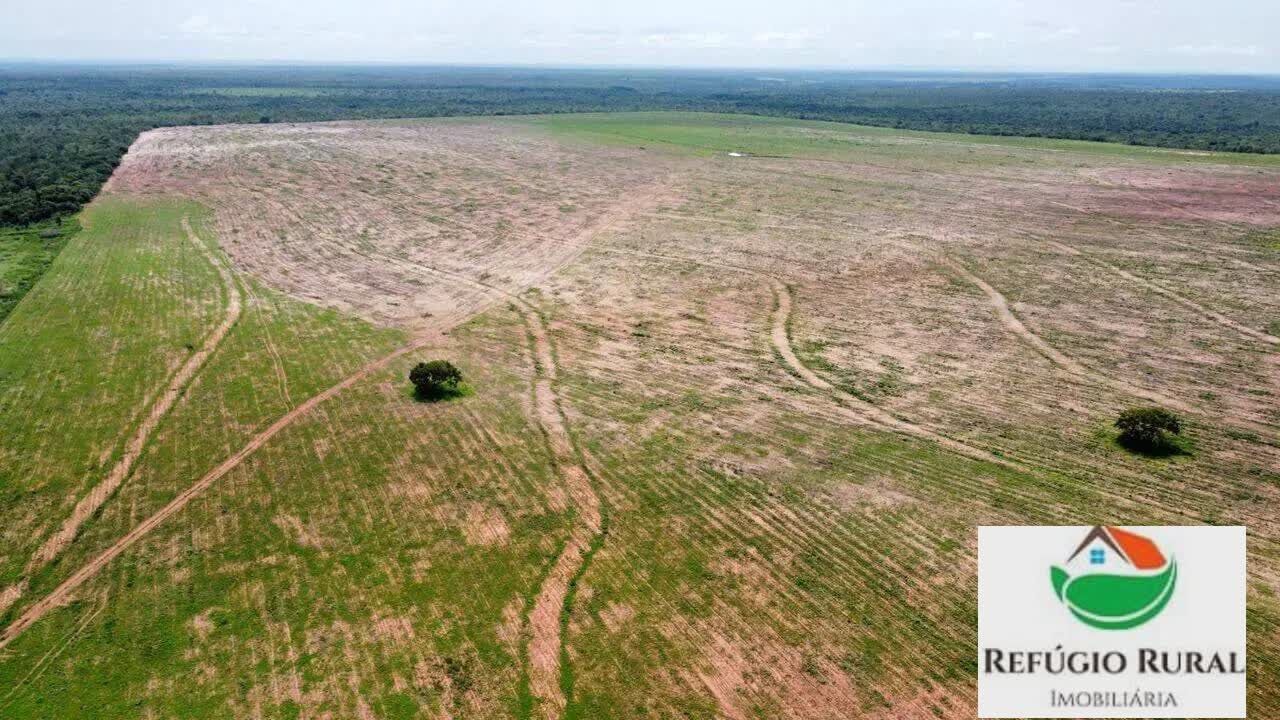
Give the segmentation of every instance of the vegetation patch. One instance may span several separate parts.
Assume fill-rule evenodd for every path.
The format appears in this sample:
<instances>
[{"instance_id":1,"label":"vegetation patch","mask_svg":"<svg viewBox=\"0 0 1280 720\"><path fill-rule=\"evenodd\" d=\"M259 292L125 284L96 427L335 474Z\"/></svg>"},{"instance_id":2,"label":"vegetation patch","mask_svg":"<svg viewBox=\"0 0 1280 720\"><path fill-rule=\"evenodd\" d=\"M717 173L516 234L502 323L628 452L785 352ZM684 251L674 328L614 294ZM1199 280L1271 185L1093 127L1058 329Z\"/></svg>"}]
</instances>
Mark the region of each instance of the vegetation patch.
<instances>
[{"instance_id":1,"label":"vegetation patch","mask_svg":"<svg viewBox=\"0 0 1280 720\"><path fill-rule=\"evenodd\" d=\"M1252 231L1246 237L1247 241L1271 250L1280 251L1280 227L1276 227Z\"/></svg>"},{"instance_id":2,"label":"vegetation patch","mask_svg":"<svg viewBox=\"0 0 1280 720\"><path fill-rule=\"evenodd\" d=\"M1182 432L1183 423L1176 414L1164 408L1151 406L1129 408L1121 412L1114 424L1118 431L1117 441L1122 447L1141 454L1160 457L1186 453L1176 439Z\"/></svg>"},{"instance_id":3,"label":"vegetation patch","mask_svg":"<svg viewBox=\"0 0 1280 720\"><path fill-rule=\"evenodd\" d=\"M1261 162L1245 171L1163 151L1040 140L973 138L766 118L649 113L623 115L167 129L143 138L46 273L0 327L0 590L20 589L0 620L5 628L69 578L85 578L69 604L54 606L0 652L0 717L137 717L142 707L161 717L543 717L557 689L567 702L562 718L974 716L974 525L1091 523L1101 506L1124 524L1249 523L1278 514L1272 349L1253 333L1280 314L1269 250L1239 241L1239 224L1198 220L1267 211L1280 197L1274 169ZM152 400L228 315L226 286L195 238L227 253L243 311L149 438L132 471L55 562L30 573L26 560L118 458ZM1280 715L1278 606L1266 579L1278 573L1264 522L1250 556L1250 706L1260 717ZM1156 416L1155 433L1187 450L1171 462L1119 450L1112 421L1132 401L1176 410L1179 434ZM432 358L464 371L430 376L483 389L463 401L416 405L406 372ZM1002 293L1021 333L972 285L954 285L939 256L976 270ZM80 572L126 536L137 539L87 577ZM757 156L729 158L719 147L744 148ZM148 522L179 497L182 510Z\"/></svg>"},{"instance_id":4,"label":"vegetation patch","mask_svg":"<svg viewBox=\"0 0 1280 720\"><path fill-rule=\"evenodd\" d=\"M435 402L463 395L466 391L461 371L449 361L437 359L416 364L409 372L409 381L413 386L416 399L427 402Z\"/></svg>"},{"instance_id":5,"label":"vegetation patch","mask_svg":"<svg viewBox=\"0 0 1280 720\"><path fill-rule=\"evenodd\" d=\"M9 229L0 229L0 324L4 320L50 266L67 242L80 228L78 221L73 218L60 222L52 222L23 228Z\"/></svg>"}]
</instances>

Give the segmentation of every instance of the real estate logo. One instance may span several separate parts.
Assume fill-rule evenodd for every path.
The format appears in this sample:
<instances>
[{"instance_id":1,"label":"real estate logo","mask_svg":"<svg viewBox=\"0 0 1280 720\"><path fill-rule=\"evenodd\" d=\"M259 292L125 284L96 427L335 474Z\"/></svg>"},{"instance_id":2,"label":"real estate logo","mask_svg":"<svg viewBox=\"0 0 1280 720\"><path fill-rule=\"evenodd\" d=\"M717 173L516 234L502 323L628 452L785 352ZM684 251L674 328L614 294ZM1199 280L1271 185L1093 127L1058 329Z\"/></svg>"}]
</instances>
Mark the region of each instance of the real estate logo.
<instances>
[{"instance_id":1,"label":"real estate logo","mask_svg":"<svg viewBox=\"0 0 1280 720\"><path fill-rule=\"evenodd\" d=\"M980 527L978 536L978 711L981 718L1154 718L1245 717L1246 696L1246 533L1244 527L1128 527L1101 525L1090 527Z\"/></svg>"},{"instance_id":2,"label":"real estate logo","mask_svg":"<svg viewBox=\"0 0 1280 720\"><path fill-rule=\"evenodd\" d=\"M1063 565L1050 567L1050 578L1054 592L1075 617L1089 626L1101 629L1124 630L1142 625L1160 613L1172 597L1177 579L1177 563L1162 552L1155 542L1142 535L1115 527L1094 526Z\"/></svg>"}]
</instances>

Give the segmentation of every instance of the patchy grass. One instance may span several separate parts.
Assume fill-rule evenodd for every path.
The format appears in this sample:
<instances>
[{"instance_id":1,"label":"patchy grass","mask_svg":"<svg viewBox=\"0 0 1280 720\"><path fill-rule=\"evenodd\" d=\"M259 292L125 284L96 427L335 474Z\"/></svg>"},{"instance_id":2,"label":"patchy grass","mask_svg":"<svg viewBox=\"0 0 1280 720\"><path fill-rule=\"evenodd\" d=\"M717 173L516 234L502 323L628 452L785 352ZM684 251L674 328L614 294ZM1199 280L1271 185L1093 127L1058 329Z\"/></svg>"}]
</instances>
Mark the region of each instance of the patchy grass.
<instances>
[{"instance_id":1,"label":"patchy grass","mask_svg":"<svg viewBox=\"0 0 1280 720\"><path fill-rule=\"evenodd\" d=\"M1273 156L1189 151L1074 140L953 134L759 116L690 112L637 112L551 115L534 121L556 132L614 145L648 144L652 148L668 148L703 154L741 153L745 161L751 156L786 156L836 159L900 140L921 142L934 146L987 146L991 152L1002 148L1044 151L1066 151L1108 158L1135 159L1157 163L1177 162L1277 166L1280 160Z\"/></svg>"},{"instance_id":2,"label":"patchy grass","mask_svg":"<svg viewBox=\"0 0 1280 720\"><path fill-rule=\"evenodd\" d=\"M70 219L59 223L47 223L23 229L9 229L0 231L0 324L7 317L53 262L65 244L80 229L77 220Z\"/></svg>"},{"instance_id":3,"label":"patchy grass","mask_svg":"<svg viewBox=\"0 0 1280 720\"><path fill-rule=\"evenodd\" d=\"M22 579L28 555L112 461L149 396L222 317L217 273L180 231L183 217L235 259L246 311L148 443L135 471L56 563L34 574L4 624L294 407L408 341L420 327L442 330L424 356L450 356L477 390L443 403L413 403L405 377L418 352L398 357L299 417L22 635L0 657L0 717L196 717L540 717L528 659L533 601L582 518L538 413L560 412L609 520L574 573L560 614L559 683L570 717L971 717L974 713L974 526L982 524L1250 524L1250 706L1262 716L1280 709L1274 543L1268 519L1278 513L1274 351L1194 307L1195 302L1252 329L1280 317L1272 251L1228 221L1272 180L1265 165L1230 167L1147 149L937 135L733 116L635 114L307 127L166 130L179 149L219 138L234 160L175 150L169 174L128 166L0 331L0 581ZM1149 459L1116 447L1110 421L1142 391L1188 399L1185 454ZM1010 468L892 428L786 365L774 344L775 280L792 292L787 341L811 373L904 423L1014 462ZM536 361L528 325L506 294L527 285L554 349ZM586 224L655 176L666 194L599 227ZM1008 314L1058 356L1009 329L988 294L938 260L953 259L1003 294ZM539 407L532 381L554 371L557 408ZM209 205L164 196L185 187Z\"/></svg>"},{"instance_id":4,"label":"patchy grass","mask_svg":"<svg viewBox=\"0 0 1280 720\"><path fill-rule=\"evenodd\" d=\"M361 703L387 716L449 706L454 714L501 717L515 702L518 626L507 643L497 635L512 599L530 595L565 519L547 509L545 492L554 476L544 447L520 409L527 382L522 353L523 325L514 313L497 313L456 332L459 363L487 394L431 406L396 402L406 367L389 368L278 436L268 446L84 590L82 601L46 620L12 647L0 673L13 692L0 703L6 716L75 715L90 710L98 717L131 717L139 697L163 713L209 715L261 706L273 714L330 712L350 716ZM249 311L162 428L137 472L56 566L33 578L26 600L36 597L167 500L298 399L310 396L363 362L403 341L401 335L282 298L258 287ZM32 677L23 659L67 633L76 638L72 654ZM347 684L353 652L378 669L357 686ZM161 208L139 206L138 227L170 217ZM278 678L293 678L309 689L304 697L279 691ZM119 243L113 249L124 257L150 254L150 247ZM91 674L96 680L75 693L49 692ZM276 374L267 342L276 350L284 380ZM497 439L506 450L497 454L486 438ZM182 238L157 226L170 243ZM68 263L87 248L68 249ZM101 227L92 210L87 225ZM198 210L175 205L174 214Z\"/></svg>"},{"instance_id":5,"label":"patchy grass","mask_svg":"<svg viewBox=\"0 0 1280 720\"><path fill-rule=\"evenodd\" d=\"M1246 237L1245 241L1265 248L1274 251L1280 251L1280 228L1267 228L1249 232Z\"/></svg>"}]
</instances>

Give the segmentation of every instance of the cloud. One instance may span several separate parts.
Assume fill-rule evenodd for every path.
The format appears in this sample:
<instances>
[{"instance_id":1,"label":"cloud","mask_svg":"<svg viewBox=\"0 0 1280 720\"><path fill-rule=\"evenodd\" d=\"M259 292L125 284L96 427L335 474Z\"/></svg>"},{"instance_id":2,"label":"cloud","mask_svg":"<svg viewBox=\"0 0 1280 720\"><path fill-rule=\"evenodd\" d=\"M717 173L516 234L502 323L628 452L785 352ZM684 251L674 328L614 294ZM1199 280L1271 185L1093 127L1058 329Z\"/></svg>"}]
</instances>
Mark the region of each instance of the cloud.
<instances>
[{"instance_id":1,"label":"cloud","mask_svg":"<svg viewBox=\"0 0 1280 720\"><path fill-rule=\"evenodd\" d=\"M1051 42L1072 39L1082 34L1079 28L1074 26L1065 26L1057 28L1044 28L1049 31L1040 38L1043 42Z\"/></svg>"},{"instance_id":2,"label":"cloud","mask_svg":"<svg viewBox=\"0 0 1280 720\"><path fill-rule=\"evenodd\" d=\"M206 32L211 25L210 20L207 15L199 14L190 17L179 25L179 30L184 33L195 34L200 34Z\"/></svg>"},{"instance_id":3,"label":"cloud","mask_svg":"<svg viewBox=\"0 0 1280 720\"><path fill-rule=\"evenodd\" d=\"M538 48L562 48L571 47L567 38L539 32L529 32L520 37L519 43L523 46Z\"/></svg>"},{"instance_id":4,"label":"cloud","mask_svg":"<svg viewBox=\"0 0 1280 720\"><path fill-rule=\"evenodd\" d=\"M616 41L622 34L619 30L611 28L599 27L579 27L571 30L572 35L593 40ZM655 33L660 31L650 31Z\"/></svg>"},{"instance_id":5,"label":"cloud","mask_svg":"<svg viewBox=\"0 0 1280 720\"><path fill-rule=\"evenodd\" d=\"M709 48L732 49L801 49L811 47L814 41L824 34L806 29L797 30L763 30L748 34L732 34L716 31L673 30L658 32L651 32L638 38L641 45L677 49L694 49Z\"/></svg>"},{"instance_id":6,"label":"cloud","mask_svg":"<svg viewBox=\"0 0 1280 720\"><path fill-rule=\"evenodd\" d=\"M188 18L178 25L178 31L185 35L205 38L217 42L235 42L245 40L255 40L266 34L260 31L248 31L248 29L228 27L212 20L206 14L195 14Z\"/></svg>"},{"instance_id":7,"label":"cloud","mask_svg":"<svg viewBox=\"0 0 1280 720\"><path fill-rule=\"evenodd\" d=\"M1266 54L1264 49L1256 45L1238 46L1228 46L1213 44L1209 45L1182 45L1172 48L1172 52L1182 55L1197 56L1201 57L1210 56L1257 57Z\"/></svg>"},{"instance_id":8,"label":"cloud","mask_svg":"<svg viewBox=\"0 0 1280 720\"><path fill-rule=\"evenodd\" d=\"M225 44L238 44L245 46L255 43L270 42L275 44L301 42L316 42L334 44L358 43L368 39L364 33L343 28L333 23L309 27L303 26L282 27L278 25L264 25L252 30L245 27L235 27L213 20L207 14L195 14L178 25L178 31L192 41L204 40ZM411 41L419 41L421 36L409 35Z\"/></svg>"},{"instance_id":9,"label":"cloud","mask_svg":"<svg viewBox=\"0 0 1280 720\"><path fill-rule=\"evenodd\" d=\"M655 33L643 36L641 40L643 45L677 48L714 48L727 46L730 36L719 32L683 32L681 33Z\"/></svg>"},{"instance_id":10,"label":"cloud","mask_svg":"<svg viewBox=\"0 0 1280 720\"><path fill-rule=\"evenodd\" d=\"M1196 71L1280 72L1280 44L1268 36L1280 10L1280 0L1224 0L1208 13L1202 0L1085 0L1071 5L1029 0L846 2L734 3L725 1L656 0L640 3L609 3L596 0L540 0L528 3L488 0L449 3L402 0L195 0L166 3L163 12L111 12L116 4L70 0L45 0L0 23L0 55L46 59L67 52L106 59L290 59L314 61L382 60L554 64L607 63L706 66L1011 68L1027 70ZM158 6L156 0L125 0L124 6Z\"/></svg>"},{"instance_id":11,"label":"cloud","mask_svg":"<svg viewBox=\"0 0 1280 720\"><path fill-rule=\"evenodd\" d=\"M778 31L767 31L755 33L752 37L752 44L763 47L799 48L809 45L811 41L817 38L819 34L809 30L799 30L782 32Z\"/></svg>"},{"instance_id":12,"label":"cloud","mask_svg":"<svg viewBox=\"0 0 1280 720\"><path fill-rule=\"evenodd\" d=\"M225 27L213 21L206 14L195 14L179 24L178 28L181 33L192 36L197 36L223 43L253 37L257 34L242 29L236 29Z\"/></svg>"}]
</instances>

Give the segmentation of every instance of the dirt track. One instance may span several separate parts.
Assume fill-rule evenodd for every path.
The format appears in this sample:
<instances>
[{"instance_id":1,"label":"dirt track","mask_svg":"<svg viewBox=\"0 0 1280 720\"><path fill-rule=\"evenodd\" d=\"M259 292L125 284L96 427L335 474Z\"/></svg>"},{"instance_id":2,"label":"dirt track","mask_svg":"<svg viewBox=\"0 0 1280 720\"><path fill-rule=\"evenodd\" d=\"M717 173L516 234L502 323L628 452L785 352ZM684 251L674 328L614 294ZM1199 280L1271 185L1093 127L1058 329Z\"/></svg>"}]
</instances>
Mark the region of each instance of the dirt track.
<instances>
[{"instance_id":1,"label":"dirt track","mask_svg":"<svg viewBox=\"0 0 1280 720\"><path fill-rule=\"evenodd\" d=\"M1192 408L1186 404L1161 394L1127 383L1109 378L1091 370L1072 358L1055 349L1024 325L1010 308L1007 299L991 285L958 263L946 259L945 264L978 288L987 296L1000 321L1006 329L1058 367L1072 374L1100 385L1111 387L1121 392L1174 408L1184 412L1192 412Z\"/></svg>"},{"instance_id":2,"label":"dirt track","mask_svg":"<svg viewBox=\"0 0 1280 720\"><path fill-rule=\"evenodd\" d=\"M555 361L541 316L518 295L449 271L425 268L428 272L483 289L495 299L511 299L523 313L535 340L537 410L569 492L577 503L581 524L544 583L530 616L533 638L530 644L531 685L551 717L557 717L566 702L559 690L560 618L570 579L579 572L588 547L601 530L599 503L584 468L577 463L554 389ZM53 592L31 605L0 633L1 650L48 612L67 601L76 589L160 524L183 509L187 504L289 425L319 405L373 373L383 369L399 357L437 342L437 334L429 334L361 368L335 385L301 403L249 441L240 451L232 455L61 583ZM165 413L187 383L241 313L239 291L226 268L218 263L219 272L232 289L234 309L195 356L185 365L166 392ZM543 278L577 257L585 246L585 240L656 198L659 184L634 193L582 231L579 250L537 277ZM164 415L153 412L147 435ZM204 251L210 252L184 221L184 226ZM136 443L138 452L145 443L145 436ZM184 380L174 389L179 376Z\"/></svg>"},{"instance_id":3,"label":"dirt track","mask_svg":"<svg viewBox=\"0 0 1280 720\"><path fill-rule=\"evenodd\" d=\"M404 328L414 341L295 407L289 393L305 398L296 349L265 338L255 388L284 402L142 505L131 501L151 489L150 460L142 460L110 507L115 529L75 556L100 552L58 588L0 636L0 648L61 603L113 596L122 610L138 591L102 584L144 553L161 591L172 592L198 562L244 574L212 550L235 540L265 564L295 560L286 548L362 553L354 523L372 520L431 549L390 560L389 572L431 588L454 567L439 550L465 551L477 589L507 574L482 571L508 550L533 560L494 600L492 616L470 637L500 642L505 656L489 667L470 648L435 641L433 618L473 616L468 585L459 599L420 599L380 588L340 626L314 616L283 633L270 606L264 637L210 631L207 613L188 616L194 664L224 677L240 717L289 699L307 715L371 716L390 692L429 695L442 717L500 717L515 689L531 718L601 715L600 699L649 717L679 716L693 706L733 718L761 711L791 717L971 717L976 699L964 681L934 682L925 670L959 663L971 641L964 609L972 587L969 532L974 524L1063 522L1104 512L1134 522L1247 521L1267 545L1276 493L1245 470L1276 468L1274 446L1221 432L1238 417L1267 421L1267 371L1251 367L1258 340L1188 305L1171 303L1068 254L1045 250L1045 237L1061 238L1108 260L1171 247L1182 230L1153 225L1120 232L1097 212L1069 228L1043 199L1065 175L1022 163L907 167L901 154L824 167L800 159L702 160L677 167L680 186L655 208L636 183L609 179L609 159L560 194L555 184L591 159L497 133L492 144L475 131L350 125L252 128L226 142L227 163L157 153L156 175L125 167L162 194L180 191L215 208L227 252L276 291ZM1196 455L1156 468L1106 445L1107 423L1137 385L1190 402L1212 389L1195 427ZM1240 285L1193 255L1166 254L1151 265L1114 260L1143 280L1187 291L1260 330L1268 323L1264 272L1241 273ZM465 402L434 407L405 404L391 374L445 330L500 303L521 316L494 312L448 341L480 392ZM290 503L282 550L263 551L256 535L197 521L194 539L174 532L226 501ZM260 474L313 434L319 470L273 486ZM361 586L289 572L264 585L269 598L294 578L339 604ZM29 671L48 632L72 617L69 608L4 652ZM332 638L321 682L310 682L293 659ZM865 667L847 653L867 640L883 645L883 667ZM391 482L349 482L344 469L384 463ZM270 673L217 659L225 653L282 660ZM261 612L253 597L225 593L201 603ZM292 134L269 152L247 151L243 140ZM168 569L149 555L154 549L184 552ZM1252 573L1271 582L1275 572L1260 551ZM608 221L626 216L626 230L595 239ZM330 510L360 504L363 518L333 517ZM840 620L855 599L867 622ZM136 542L138 547L92 582L88 579ZM396 434L377 424L383 411L395 414ZM372 427L385 448L355 441ZM186 132L160 131L151 150ZM474 673L463 691L448 671ZM181 152L203 152L195 130ZM413 673L380 671L389 660ZM246 282L245 306L259 306Z\"/></svg>"},{"instance_id":4,"label":"dirt track","mask_svg":"<svg viewBox=\"0 0 1280 720\"><path fill-rule=\"evenodd\" d=\"M778 352L791 369L810 385L816 389L834 393L842 407L851 410L856 418L870 419L873 423L895 431L927 439L947 449L975 460L990 462L1013 469L1027 470L1023 464L998 456L897 417L875 405L834 386L814 373L801 362L791 347L788 330L791 312L790 289L778 279L771 278L777 302L771 337Z\"/></svg>"},{"instance_id":5,"label":"dirt track","mask_svg":"<svg viewBox=\"0 0 1280 720\"><path fill-rule=\"evenodd\" d=\"M446 280L470 286L497 299L506 299L522 315L531 341L530 353L534 372L534 409L568 496L574 501L576 525L537 592L525 623L530 635L526 658L531 693L538 701L537 712L540 717L553 719L562 716L568 701L562 691L561 678L566 669L560 663L565 640L562 634L562 618L573 580L582 574L593 547L599 540L604 528L601 502L569 431L555 386L557 375L557 362L545 321L539 311L517 293L448 270L419 264L418 269ZM573 253L537 277L540 281L576 259L588 248L586 241L660 197L662 183L657 183L633 193L580 233Z\"/></svg>"},{"instance_id":6,"label":"dirt track","mask_svg":"<svg viewBox=\"0 0 1280 720\"><path fill-rule=\"evenodd\" d=\"M959 441L898 417L875 405L834 386L814 372L799 359L791 345L789 328L792 309L791 293L786 284L774 276L746 267L701 261L683 257L609 248L599 248L606 251L685 263L701 266L747 273L767 281L772 289L775 301L770 330L770 340L778 355L792 372L809 386L830 396L838 403L843 414L852 421L926 439L959 454L979 461L990 462L1017 470L1027 470L1026 466Z\"/></svg>"},{"instance_id":7,"label":"dirt track","mask_svg":"<svg viewBox=\"0 0 1280 720\"><path fill-rule=\"evenodd\" d=\"M568 702L561 690L561 652L565 642L561 632L561 620L573 578L581 574L593 544L599 538L603 528L601 504L588 472L579 459L554 388L557 373L556 362L545 324L537 311L522 301L516 301L532 337L536 371L535 388L535 403L539 421L546 433L550 448L567 491L574 502L576 514L574 529L536 595L527 621L531 634L528 650L530 689L540 703L537 712L541 718L559 718Z\"/></svg>"},{"instance_id":8,"label":"dirt track","mask_svg":"<svg viewBox=\"0 0 1280 720\"><path fill-rule=\"evenodd\" d=\"M1280 345L1280 338L1241 324L1223 315L1155 282L1138 277L1114 265L1094 257L1088 253L1081 251L1058 242L1049 243L1066 254L1082 257L1097 266L1107 270L1130 282L1145 288L1182 305L1250 339L1257 340L1273 345Z\"/></svg>"},{"instance_id":9,"label":"dirt track","mask_svg":"<svg viewBox=\"0 0 1280 720\"><path fill-rule=\"evenodd\" d=\"M151 435L167 415L240 317L242 310L242 299L240 286L223 260L191 228L188 218L184 217L181 222L187 238L205 257L218 273L227 304L222 320L206 338L198 350L185 361L171 377L162 391L153 402L145 417L128 442L123 454L107 475L80 500L58 530L39 547L25 567L28 575L52 561L73 542L84 523L96 513L128 477ZM0 594L8 601L4 605L10 605L21 596L26 580Z\"/></svg>"},{"instance_id":10,"label":"dirt track","mask_svg":"<svg viewBox=\"0 0 1280 720\"><path fill-rule=\"evenodd\" d=\"M1052 347L1023 323L1012 311L1006 298L998 290L957 262L947 259L943 263L985 293L1001 322L1007 330L1063 370L1085 380L1116 391L1190 414L1199 414L1199 408L1169 396L1095 371ZM1131 281L1158 292L1214 319L1225 326L1256 339L1272 337L1251 330L1168 290L1100 261L1092 260L1096 264L1111 270ZM1272 432L1271 427L1234 417L1230 423L1265 433ZM1054 243L1063 250L1073 254L1080 254L1070 248Z\"/></svg>"},{"instance_id":11,"label":"dirt track","mask_svg":"<svg viewBox=\"0 0 1280 720\"><path fill-rule=\"evenodd\" d=\"M437 339L433 336L426 336L366 365L337 384L310 398L279 418L236 453L225 460L151 516L144 520L100 554L73 573L48 595L31 605L16 619L0 632L0 649L2 649L51 610L68 601L74 591L109 563L170 517L178 513L202 492L237 466L274 436L315 407L371 374L386 367L390 362L407 353L426 346Z\"/></svg>"}]
</instances>

